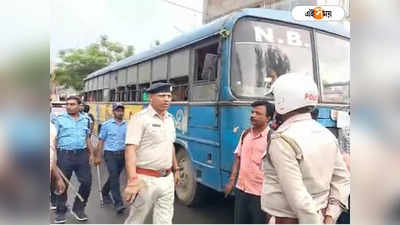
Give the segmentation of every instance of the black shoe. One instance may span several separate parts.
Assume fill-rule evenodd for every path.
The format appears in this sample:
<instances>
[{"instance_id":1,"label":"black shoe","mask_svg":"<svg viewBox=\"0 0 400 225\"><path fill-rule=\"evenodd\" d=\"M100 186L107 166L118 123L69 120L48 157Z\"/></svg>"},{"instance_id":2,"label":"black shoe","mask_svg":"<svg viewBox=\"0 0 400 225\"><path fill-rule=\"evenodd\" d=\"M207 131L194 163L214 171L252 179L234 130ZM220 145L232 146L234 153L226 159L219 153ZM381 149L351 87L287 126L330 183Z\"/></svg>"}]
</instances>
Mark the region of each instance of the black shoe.
<instances>
[{"instance_id":1,"label":"black shoe","mask_svg":"<svg viewBox=\"0 0 400 225\"><path fill-rule=\"evenodd\" d=\"M64 224L66 221L66 217L65 213L56 213L55 219L54 222L56 224Z\"/></svg>"},{"instance_id":2,"label":"black shoe","mask_svg":"<svg viewBox=\"0 0 400 225\"><path fill-rule=\"evenodd\" d=\"M85 210L71 210L71 213L77 220L81 221L85 221L89 219L88 218L84 211Z\"/></svg>"},{"instance_id":3,"label":"black shoe","mask_svg":"<svg viewBox=\"0 0 400 225\"><path fill-rule=\"evenodd\" d=\"M122 214L124 212L125 208L122 204L120 205L119 205L115 207L116 209L117 214Z\"/></svg>"},{"instance_id":4,"label":"black shoe","mask_svg":"<svg viewBox=\"0 0 400 225\"><path fill-rule=\"evenodd\" d=\"M103 193L103 204L105 205L110 204L114 203L113 202L109 194L104 195Z\"/></svg>"}]
</instances>

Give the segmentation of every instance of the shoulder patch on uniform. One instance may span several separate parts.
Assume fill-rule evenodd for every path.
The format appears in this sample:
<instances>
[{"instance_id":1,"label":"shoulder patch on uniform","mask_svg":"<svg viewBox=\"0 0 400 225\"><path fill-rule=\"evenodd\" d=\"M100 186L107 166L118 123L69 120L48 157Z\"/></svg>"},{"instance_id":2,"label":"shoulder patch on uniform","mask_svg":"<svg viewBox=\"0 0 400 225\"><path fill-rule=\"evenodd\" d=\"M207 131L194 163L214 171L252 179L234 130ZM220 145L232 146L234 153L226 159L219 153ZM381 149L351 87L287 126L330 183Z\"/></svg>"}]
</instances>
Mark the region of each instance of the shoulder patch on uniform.
<instances>
[{"instance_id":1,"label":"shoulder patch on uniform","mask_svg":"<svg viewBox=\"0 0 400 225\"><path fill-rule=\"evenodd\" d=\"M271 134L270 139L271 137L271 141L273 139L280 138L281 137L281 133L276 131L273 131Z\"/></svg>"}]
</instances>

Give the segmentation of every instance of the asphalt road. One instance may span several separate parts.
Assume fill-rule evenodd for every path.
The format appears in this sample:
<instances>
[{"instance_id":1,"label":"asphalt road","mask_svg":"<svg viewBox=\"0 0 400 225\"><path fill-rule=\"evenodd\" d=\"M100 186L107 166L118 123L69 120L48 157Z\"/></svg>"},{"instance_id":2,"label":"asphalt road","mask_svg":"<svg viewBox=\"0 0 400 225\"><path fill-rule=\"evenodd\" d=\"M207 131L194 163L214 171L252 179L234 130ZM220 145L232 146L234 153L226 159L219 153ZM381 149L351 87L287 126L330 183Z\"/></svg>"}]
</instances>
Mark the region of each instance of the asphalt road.
<instances>
[{"instance_id":1,"label":"asphalt road","mask_svg":"<svg viewBox=\"0 0 400 225\"><path fill-rule=\"evenodd\" d=\"M217 193L212 191L206 198L201 206L194 208L187 207L181 204L176 199L174 206L174 214L173 223L180 224L209 224L213 223L220 224L226 224L233 223L234 202L232 198L225 199L221 193ZM83 223L90 224L123 224L128 214L129 210L125 210L124 214L120 215L117 215L112 205L107 205L102 208L100 206L100 199L98 190L97 175L96 170L92 168L92 175L93 179L91 192L86 210L89 220ZM67 223L74 224L81 223L74 218L70 213L67 213ZM108 175L106 169L101 165L102 184L104 184ZM74 199L75 195L70 188L69 192L68 205L71 206ZM52 223L54 219L54 211L50 211L50 223ZM146 223L151 223L152 214L151 212L145 222ZM77 181L74 175L71 180L73 184L77 184ZM124 174L121 175L121 179L124 175Z\"/></svg>"}]
</instances>

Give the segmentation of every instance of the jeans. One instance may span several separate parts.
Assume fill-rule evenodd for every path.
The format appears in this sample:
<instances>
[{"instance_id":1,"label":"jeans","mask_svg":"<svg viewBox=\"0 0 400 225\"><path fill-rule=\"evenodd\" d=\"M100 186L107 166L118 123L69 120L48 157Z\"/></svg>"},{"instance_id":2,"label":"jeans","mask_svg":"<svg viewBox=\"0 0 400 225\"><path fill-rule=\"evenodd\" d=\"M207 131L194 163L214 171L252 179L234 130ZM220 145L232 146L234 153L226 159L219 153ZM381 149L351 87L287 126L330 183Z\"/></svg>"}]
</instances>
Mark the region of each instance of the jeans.
<instances>
[{"instance_id":1,"label":"jeans","mask_svg":"<svg viewBox=\"0 0 400 225\"><path fill-rule=\"evenodd\" d=\"M84 200L83 202L77 197L75 198L73 206L74 211L84 210L86 206L90 193L92 181L91 169L89 163L89 156L87 150L76 150L72 151L58 151L58 156L57 163L60 169L64 174L69 181L74 171L80 184L78 192ZM57 196L57 206L56 213L64 213L68 210L65 204L67 200L67 190L61 195Z\"/></svg>"},{"instance_id":2,"label":"jeans","mask_svg":"<svg viewBox=\"0 0 400 225\"><path fill-rule=\"evenodd\" d=\"M350 197L349 195L348 202L349 210L346 212L342 212L337 221L337 224L350 224Z\"/></svg>"},{"instance_id":3,"label":"jeans","mask_svg":"<svg viewBox=\"0 0 400 225\"><path fill-rule=\"evenodd\" d=\"M102 194L107 196L110 191L114 200L115 206L119 206L123 205L120 190L120 175L125 166L125 162L124 151L104 151L104 159L108 170L109 176L107 180L102 189Z\"/></svg>"},{"instance_id":4,"label":"jeans","mask_svg":"<svg viewBox=\"0 0 400 225\"><path fill-rule=\"evenodd\" d=\"M234 224L264 224L268 215L261 209L261 201L260 196L254 195L247 193L235 188L235 197L234 220Z\"/></svg>"}]
</instances>

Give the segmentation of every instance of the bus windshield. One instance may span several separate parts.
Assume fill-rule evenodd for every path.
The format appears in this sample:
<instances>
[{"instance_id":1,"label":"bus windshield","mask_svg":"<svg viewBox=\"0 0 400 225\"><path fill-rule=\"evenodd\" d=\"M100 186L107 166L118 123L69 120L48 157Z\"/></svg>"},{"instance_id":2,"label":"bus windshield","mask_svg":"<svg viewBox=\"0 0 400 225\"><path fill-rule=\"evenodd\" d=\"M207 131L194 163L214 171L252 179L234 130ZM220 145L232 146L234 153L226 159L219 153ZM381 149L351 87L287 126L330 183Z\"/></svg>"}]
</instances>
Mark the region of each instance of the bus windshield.
<instances>
[{"instance_id":1,"label":"bus windshield","mask_svg":"<svg viewBox=\"0 0 400 225\"><path fill-rule=\"evenodd\" d=\"M346 104L350 103L350 41L328 34L317 32L316 35L316 44L317 48L319 69L321 84L322 101L329 103L339 103Z\"/></svg>"},{"instance_id":2,"label":"bus windshield","mask_svg":"<svg viewBox=\"0 0 400 225\"><path fill-rule=\"evenodd\" d=\"M313 67L311 41L311 30L301 29L296 27L269 22L258 21L251 19L242 19L237 23L233 32L233 36L231 72L231 88L235 96L248 98L254 97L258 98L263 97L270 87L273 81L282 74L289 73L304 73L313 77Z\"/></svg>"}]
</instances>

